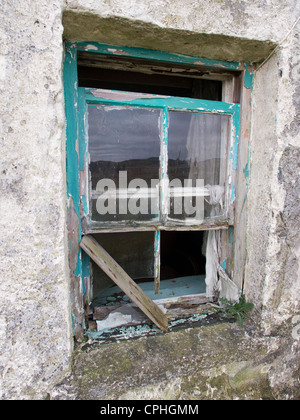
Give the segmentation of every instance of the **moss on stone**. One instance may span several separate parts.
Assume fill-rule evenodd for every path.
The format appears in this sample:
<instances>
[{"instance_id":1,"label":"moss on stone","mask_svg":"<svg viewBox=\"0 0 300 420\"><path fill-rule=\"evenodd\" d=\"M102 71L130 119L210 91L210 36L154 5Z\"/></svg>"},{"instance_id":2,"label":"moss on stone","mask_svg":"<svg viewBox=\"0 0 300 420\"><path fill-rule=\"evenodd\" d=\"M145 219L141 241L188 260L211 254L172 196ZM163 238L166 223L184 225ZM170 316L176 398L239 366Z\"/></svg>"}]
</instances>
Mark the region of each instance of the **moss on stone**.
<instances>
[{"instance_id":1,"label":"moss on stone","mask_svg":"<svg viewBox=\"0 0 300 420\"><path fill-rule=\"evenodd\" d=\"M272 395L267 372L269 367L267 346L245 334L245 330L234 324L225 322L213 325L206 325L154 336L143 337L135 340L127 340L106 344L100 344L85 345L78 349L74 361L74 367L71 387L78 399L189 399L193 400L206 399L271 399Z\"/></svg>"}]
</instances>

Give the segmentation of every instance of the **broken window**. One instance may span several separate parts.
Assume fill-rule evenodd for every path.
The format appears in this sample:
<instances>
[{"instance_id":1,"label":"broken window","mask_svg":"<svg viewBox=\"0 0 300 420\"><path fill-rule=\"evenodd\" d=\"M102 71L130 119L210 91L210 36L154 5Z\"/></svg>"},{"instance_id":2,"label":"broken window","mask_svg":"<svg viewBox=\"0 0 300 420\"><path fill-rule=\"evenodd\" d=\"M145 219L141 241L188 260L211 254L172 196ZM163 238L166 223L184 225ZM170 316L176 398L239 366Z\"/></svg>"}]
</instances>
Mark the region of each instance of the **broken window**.
<instances>
[{"instance_id":1,"label":"broken window","mask_svg":"<svg viewBox=\"0 0 300 420\"><path fill-rule=\"evenodd\" d=\"M216 296L218 271L220 264L220 230L228 228L232 221L235 181L232 172L232 162L236 157L239 122L239 105L232 100L238 95L232 72L216 67L212 70L205 66L195 66L151 59L87 52L83 48L78 53L78 113L80 225L82 253L83 282L86 319L91 313L99 330L114 326L152 321L165 331L169 317L189 315ZM231 83L230 102L224 93Z\"/></svg>"}]
</instances>

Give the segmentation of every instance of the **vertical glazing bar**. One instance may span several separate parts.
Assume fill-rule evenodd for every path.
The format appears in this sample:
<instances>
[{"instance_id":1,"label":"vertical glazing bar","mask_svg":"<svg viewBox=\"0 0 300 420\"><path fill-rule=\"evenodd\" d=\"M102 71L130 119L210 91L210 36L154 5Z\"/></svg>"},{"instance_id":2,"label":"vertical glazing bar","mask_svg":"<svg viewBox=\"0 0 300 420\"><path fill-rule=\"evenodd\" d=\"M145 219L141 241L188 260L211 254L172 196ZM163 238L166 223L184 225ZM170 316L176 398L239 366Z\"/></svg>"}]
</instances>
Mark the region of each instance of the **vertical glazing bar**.
<instances>
[{"instance_id":1,"label":"vertical glazing bar","mask_svg":"<svg viewBox=\"0 0 300 420\"><path fill-rule=\"evenodd\" d=\"M155 233L154 246L154 270L155 290L155 294L157 294L159 293L160 283L160 231L156 231Z\"/></svg>"},{"instance_id":2,"label":"vertical glazing bar","mask_svg":"<svg viewBox=\"0 0 300 420\"><path fill-rule=\"evenodd\" d=\"M80 207L81 229L84 234L87 224L87 218L89 214L89 201L88 186L89 188L88 175L89 171L88 164L88 151L87 142L88 138L87 127L87 106L85 98L85 88L78 88L78 138L79 146L78 144L79 164L79 183L80 203ZM86 253L82 252L81 259L82 264L83 296L83 306L85 315L86 325L88 324L89 306L92 299L93 292L92 279L90 275L90 258Z\"/></svg>"},{"instance_id":3,"label":"vertical glazing bar","mask_svg":"<svg viewBox=\"0 0 300 420\"><path fill-rule=\"evenodd\" d=\"M235 200L235 190L237 186L237 166L238 158L239 136L239 118L240 120L239 106L236 106L234 112L232 116L232 127L231 144L232 152L230 158L229 174L228 199L229 206L228 210L228 214L229 224L232 225L234 224L234 220L235 214L234 216Z\"/></svg>"},{"instance_id":4,"label":"vertical glazing bar","mask_svg":"<svg viewBox=\"0 0 300 420\"><path fill-rule=\"evenodd\" d=\"M168 112L168 108L164 106L162 114L162 127L161 150L161 162L160 193L160 213L162 225L166 223L168 216L168 156L168 129L169 123Z\"/></svg>"}]
</instances>

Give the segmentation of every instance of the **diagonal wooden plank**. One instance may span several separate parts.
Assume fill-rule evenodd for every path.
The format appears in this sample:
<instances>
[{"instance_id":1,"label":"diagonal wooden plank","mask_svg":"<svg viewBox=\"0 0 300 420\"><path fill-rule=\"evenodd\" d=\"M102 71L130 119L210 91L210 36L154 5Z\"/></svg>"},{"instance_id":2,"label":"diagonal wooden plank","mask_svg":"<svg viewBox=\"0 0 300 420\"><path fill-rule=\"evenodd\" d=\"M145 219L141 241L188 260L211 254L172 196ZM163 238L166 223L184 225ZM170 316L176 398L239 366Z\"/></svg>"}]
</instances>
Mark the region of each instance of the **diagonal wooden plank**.
<instances>
[{"instance_id":1,"label":"diagonal wooden plank","mask_svg":"<svg viewBox=\"0 0 300 420\"><path fill-rule=\"evenodd\" d=\"M105 250L91 235L84 235L80 244L81 247L93 260L124 292L144 313L147 317L151 319L162 331L167 332L168 330L168 320L166 316L163 312L144 292L131 278L115 260Z\"/></svg>"}]
</instances>

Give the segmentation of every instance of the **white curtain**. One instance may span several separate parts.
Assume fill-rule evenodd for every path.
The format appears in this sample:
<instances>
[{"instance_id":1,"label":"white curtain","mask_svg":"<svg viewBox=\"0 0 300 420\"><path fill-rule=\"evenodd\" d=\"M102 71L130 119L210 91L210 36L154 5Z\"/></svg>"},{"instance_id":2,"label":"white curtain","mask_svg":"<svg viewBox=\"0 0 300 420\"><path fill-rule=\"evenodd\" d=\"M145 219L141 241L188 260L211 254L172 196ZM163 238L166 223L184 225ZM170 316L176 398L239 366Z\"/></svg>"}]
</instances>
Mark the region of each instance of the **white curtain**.
<instances>
[{"instance_id":1,"label":"white curtain","mask_svg":"<svg viewBox=\"0 0 300 420\"><path fill-rule=\"evenodd\" d=\"M223 209L224 188L225 176L225 160L227 135L226 134L226 129L228 125L228 118L223 116L211 114L192 114L187 141L188 160L190 164L189 179L204 179L205 186L211 194L205 199L207 206L205 217L217 217ZM206 294L209 299L213 298L219 289L218 275L217 270L220 256L219 239L220 234L218 230L211 230L206 232L205 243L203 252L206 257Z\"/></svg>"}]
</instances>

